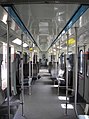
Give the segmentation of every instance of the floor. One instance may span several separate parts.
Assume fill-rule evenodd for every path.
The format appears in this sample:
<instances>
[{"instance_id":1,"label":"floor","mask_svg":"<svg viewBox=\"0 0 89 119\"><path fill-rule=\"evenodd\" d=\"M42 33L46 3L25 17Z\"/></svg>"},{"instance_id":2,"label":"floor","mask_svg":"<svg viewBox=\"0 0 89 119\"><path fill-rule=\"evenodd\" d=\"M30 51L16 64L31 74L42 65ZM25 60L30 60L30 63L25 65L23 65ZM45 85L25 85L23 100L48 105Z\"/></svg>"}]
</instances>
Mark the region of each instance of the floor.
<instances>
[{"instance_id":1,"label":"floor","mask_svg":"<svg viewBox=\"0 0 89 119\"><path fill-rule=\"evenodd\" d=\"M57 90L57 86L54 86L52 80L50 79L50 75L46 69L41 69L39 73L40 76L41 74L41 78L37 80L36 81L32 87L32 95L29 95L26 93L24 97L24 117L20 116L22 115L21 112L21 105L20 105L18 110L15 115L14 119L76 119L75 112L74 114L74 109L68 109L68 114L66 117L65 110L65 109L61 107L61 104L65 104L65 101L61 100L58 99ZM27 90L27 92L29 91L28 90L27 88L25 91Z\"/></svg>"}]
</instances>

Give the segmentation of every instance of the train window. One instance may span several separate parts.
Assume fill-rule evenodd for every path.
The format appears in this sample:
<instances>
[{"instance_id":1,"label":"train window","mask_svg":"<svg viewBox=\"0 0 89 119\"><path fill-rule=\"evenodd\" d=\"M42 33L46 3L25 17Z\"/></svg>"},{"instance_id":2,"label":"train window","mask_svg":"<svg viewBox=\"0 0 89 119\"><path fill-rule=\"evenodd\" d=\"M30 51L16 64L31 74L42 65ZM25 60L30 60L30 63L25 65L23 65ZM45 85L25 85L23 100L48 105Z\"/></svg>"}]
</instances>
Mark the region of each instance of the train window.
<instances>
[{"instance_id":1,"label":"train window","mask_svg":"<svg viewBox=\"0 0 89 119\"><path fill-rule=\"evenodd\" d=\"M83 50L80 50L80 62L79 60L80 64L80 73L83 73Z\"/></svg>"}]
</instances>

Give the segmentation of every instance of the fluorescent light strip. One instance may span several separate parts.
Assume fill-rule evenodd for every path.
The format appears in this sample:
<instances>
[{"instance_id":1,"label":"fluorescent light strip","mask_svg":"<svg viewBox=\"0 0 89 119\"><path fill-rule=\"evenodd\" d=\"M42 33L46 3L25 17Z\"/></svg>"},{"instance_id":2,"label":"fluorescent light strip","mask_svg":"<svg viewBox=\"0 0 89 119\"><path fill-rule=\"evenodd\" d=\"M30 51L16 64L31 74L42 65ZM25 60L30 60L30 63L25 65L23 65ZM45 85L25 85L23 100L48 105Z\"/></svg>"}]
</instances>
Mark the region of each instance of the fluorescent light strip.
<instances>
[{"instance_id":1,"label":"fluorescent light strip","mask_svg":"<svg viewBox=\"0 0 89 119\"><path fill-rule=\"evenodd\" d=\"M7 14L4 14L2 21L3 22L6 24L7 24Z\"/></svg>"},{"instance_id":2,"label":"fluorescent light strip","mask_svg":"<svg viewBox=\"0 0 89 119\"><path fill-rule=\"evenodd\" d=\"M40 22L39 24L39 28L41 26L48 26L48 22Z\"/></svg>"},{"instance_id":3,"label":"fluorescent light strip","mask_svg":"<svg viewBox=\"0 0 89 119\"><path fill-rule=\"evenodd\" d=\"M28 45L25 43L23 43L23 47L27 47Z\"/></svg>"},{"instance_id":4,"label":"fluorescent light strip","mask_svg":"<svg viewBox=\"0 0 89 119\"><path fill-rule=\"evenodd\" d=\"M21 45L22 41L20 39L16 38L16 39L12 41L12 42L16 44Z\"/></svg>"},{"instance_id":5,"label":"fluorescent light strip","mask_svg":"<svg viewBox=\"0 0 89 119\"><path fill-rule=\"evenodd\" d=\"M12 41L14 43L18 45L21 45L22 43L22 41L18 38L16 38L16 39ZM23 47L26 47L29 46L25 43L23 43Z\"/></svg>"},{"instance_id":6,"label":"fluorescent light strip","mask_svg":"<svg viewBox=\"0 0 89 119\"><path fill-rule=\"evenodd\" d=\"M53 49L54 52L56 52L56 49Z\"/></svg>"}]
</instances>

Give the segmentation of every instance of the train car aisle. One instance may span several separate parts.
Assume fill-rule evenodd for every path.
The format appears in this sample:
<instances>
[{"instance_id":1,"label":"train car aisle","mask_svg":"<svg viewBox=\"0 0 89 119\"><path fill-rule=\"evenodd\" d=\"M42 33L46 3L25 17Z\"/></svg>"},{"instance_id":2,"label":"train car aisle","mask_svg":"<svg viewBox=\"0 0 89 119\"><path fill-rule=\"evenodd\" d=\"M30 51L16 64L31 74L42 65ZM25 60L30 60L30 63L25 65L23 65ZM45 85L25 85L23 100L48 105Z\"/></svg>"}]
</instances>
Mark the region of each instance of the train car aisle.
<instances>
[{"instance_id":1,"label":"train car aisle","mask_svg":"<svg viewBox=\"0 0 89 119\"><path fill-rule=\"evenodd\" d=\"M51 79L50 81L50 75L46 69L41 69L40 72L41 78L37 80L33 86L32 87L32 95L30 96L26 94L25 93L24 102L25 100L24 110L25 118L21 117L21 105L19 108L14 118L15 119L25 119L23 118L30 119L76 119L76 117L74 113L74 110L68 110L68 116L65 115L65 108L64 110L61 106L61 103L63 103L63 101L61 101L58 99L57 92L57 88L54 87L52 81Z\"/></svg>"}]
</instances>

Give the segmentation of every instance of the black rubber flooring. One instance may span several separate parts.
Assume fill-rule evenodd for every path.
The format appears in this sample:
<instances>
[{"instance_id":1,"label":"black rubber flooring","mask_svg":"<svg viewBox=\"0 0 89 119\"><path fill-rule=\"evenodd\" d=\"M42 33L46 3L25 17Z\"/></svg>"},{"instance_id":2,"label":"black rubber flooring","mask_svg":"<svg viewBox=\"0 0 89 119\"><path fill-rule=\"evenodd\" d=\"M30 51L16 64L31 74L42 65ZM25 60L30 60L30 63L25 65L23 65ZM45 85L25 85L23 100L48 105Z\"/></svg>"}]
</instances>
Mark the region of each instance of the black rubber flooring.
<instances>
[{"instance_id":1,"label":"black rubber flooring","mask_svg":"<svg viewBox=\"0 0 89 119\"><path fill-rule=\"evenodd\" d=\"M60 101L58 98L57 93L57 88L54 87L51 78L50 80L50 76L49 73L45 72L41 73L43 72L40 73L41 77L40 79L36 81L32 87L32 94L30 97L26 92L24 99L24 117L21 116L21 105L19 108L14 118L15 119L76 119L76 117L74 111L75 110L68 110L68 114L66 117L65 112L65 108L64 110L61 106L61 103L65 103L64 101Z\"/></svg>"}]
</instances>

